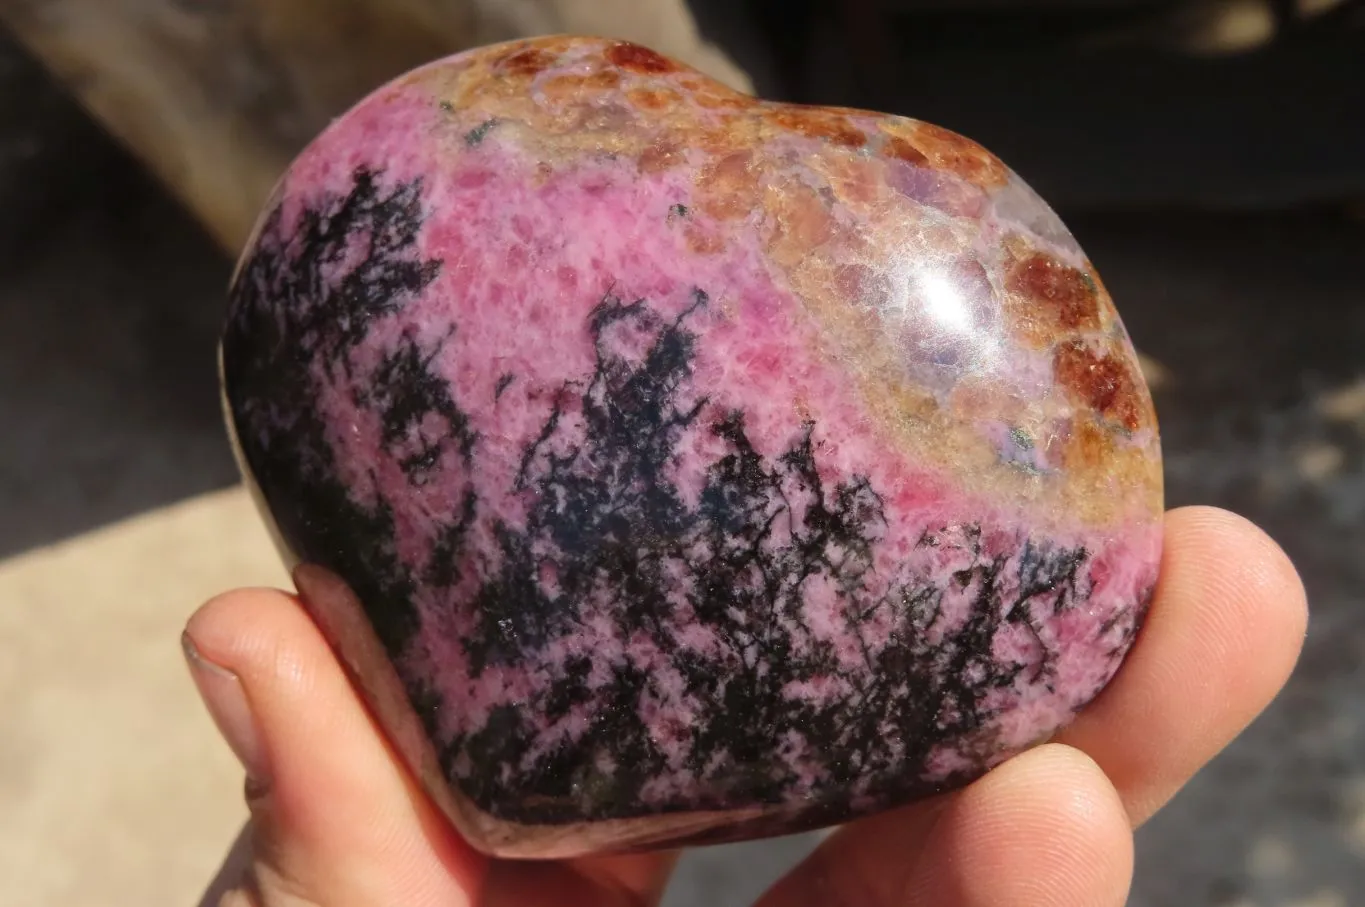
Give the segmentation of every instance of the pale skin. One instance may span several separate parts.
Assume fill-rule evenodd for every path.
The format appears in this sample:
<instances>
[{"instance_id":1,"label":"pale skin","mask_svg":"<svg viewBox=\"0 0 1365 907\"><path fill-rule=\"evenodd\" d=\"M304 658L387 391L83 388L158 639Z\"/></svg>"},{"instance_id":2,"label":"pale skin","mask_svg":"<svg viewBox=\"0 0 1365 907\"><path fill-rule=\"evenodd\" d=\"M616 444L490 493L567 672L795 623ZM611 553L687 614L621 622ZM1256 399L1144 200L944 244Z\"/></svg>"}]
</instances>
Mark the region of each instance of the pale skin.
<instances>
[{"instance_id":1,"label":"pale skin","mask_svg":"<svg viewBox=\"0 0 1365 907\"><path fill-rule=\"evenodd\" d=\"M763 896L756 907L1107 907L1125 904L1133 872L1133 833L1260 713L1285 684L1302 646L1308 616L1302 583L1287 557L1265 534L1238 516L1208 508L1185 508L1168 513L1161 580L1148 622L1117 679L1056 741L1016 757L961 791L844 826ZM322 636L294 596L278 591L246 588L208 601L187 623L186 641L197 682L227 740L246 765L250 821L202 903L211 907L643 907L658 902L677 857L676 852L537 863L488 860L463 841L421 791L376 727Z\"/></svg>"}]
</instances>

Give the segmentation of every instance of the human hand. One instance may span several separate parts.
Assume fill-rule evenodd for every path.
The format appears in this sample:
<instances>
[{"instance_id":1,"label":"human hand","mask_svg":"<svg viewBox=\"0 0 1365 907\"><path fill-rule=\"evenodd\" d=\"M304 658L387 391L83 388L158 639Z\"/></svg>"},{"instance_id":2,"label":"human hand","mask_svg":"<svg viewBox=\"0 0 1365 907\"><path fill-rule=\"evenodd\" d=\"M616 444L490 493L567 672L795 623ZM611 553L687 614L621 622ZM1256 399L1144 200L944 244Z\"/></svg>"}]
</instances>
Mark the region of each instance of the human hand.
<instances>
[{"instance_id":1,"label":"human hand","mask_svg":"<svg viewBox=\"0 0 1365 907\"><path fill-rule=\"evenodd\" d=\"M1186 508L1168 513L1161 579L1148 621L1117 679L1053 742L1015 757L963 790L847 825L835 832L759 901L761 907L912 907L1025 907L1101 907L1124 904L1132 876L1133 829L1152 815L1261 711L1283 686L1301 649L1307 616L1303 585L1276 543L1241 518L1210 508ZM240 590L211 600L190 619L184 637L193 675L216 721L246 768L250 821L203 903L208 907L641 907L657 903L677 856L674 852L542 862L489 861L463 842L419 788L374 723L318 629L292 595L271 590Z\"/></svg>"}]
</instances>

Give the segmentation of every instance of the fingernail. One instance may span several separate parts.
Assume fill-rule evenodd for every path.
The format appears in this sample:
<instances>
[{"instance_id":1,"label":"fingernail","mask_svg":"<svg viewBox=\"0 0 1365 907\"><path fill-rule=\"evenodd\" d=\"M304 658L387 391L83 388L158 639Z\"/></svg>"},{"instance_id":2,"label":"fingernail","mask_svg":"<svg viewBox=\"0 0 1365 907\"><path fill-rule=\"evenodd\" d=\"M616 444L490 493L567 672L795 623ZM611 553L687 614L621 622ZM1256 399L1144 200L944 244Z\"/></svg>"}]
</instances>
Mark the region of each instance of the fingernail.
<instances>
[{"instance_id":1,"label":"fingernail","mask_svg":"<svg viewBox=\"0 0 1365 907\"><path fill-rule=\"evenodd\" d=\"M188 633L182 633L182 647L194 681L209 712L220 732L246 771L249 784L262 785L268 777L264 746L256 721L251 711L242 682L236 674L204 657Z\"/></svg>"}]
</instances>

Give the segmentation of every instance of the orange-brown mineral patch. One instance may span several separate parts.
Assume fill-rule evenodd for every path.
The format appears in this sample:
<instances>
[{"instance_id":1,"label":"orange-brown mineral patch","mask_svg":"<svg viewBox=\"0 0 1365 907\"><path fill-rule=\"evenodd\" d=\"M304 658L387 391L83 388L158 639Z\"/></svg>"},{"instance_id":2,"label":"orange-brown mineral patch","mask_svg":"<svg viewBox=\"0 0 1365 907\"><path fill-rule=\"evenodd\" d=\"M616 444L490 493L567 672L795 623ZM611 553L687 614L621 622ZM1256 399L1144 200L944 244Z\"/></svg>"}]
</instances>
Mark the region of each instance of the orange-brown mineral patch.
<instances>
[{"instance_id":1,"label":"orange-brown mineral patch","mask_svg":"<svg viewBox=\"0 0 1365 907\"><path fill-rule=\"evenodd\" d=\"M883 161L864 156L839 155L825 157L818 161L812 161L811 165L823 173L839 200L852 205L861 210L865 210L887 194L884 171L886 166Z\"/></svg>"},{"instance_id":2,"label":"orange-brown mineral patch","mask_svg":"<svg viewBox=\"0 0 1365 907\"><path fill-rule=\"evenodd\" d=\"M847 117L835 111L811 107L790 106L772 108L765 116L773 124L811 138L822 139L839 146L853 148L861 147L867 143L867 135L851 123Z\"/></svg>"},{"instance_id":3,"label":"orange-brown mineral patch","mask_svg":"<svg viewBox=\"0 0 1365 907\"><path fill-rule=\"evenodd\" d=\"M739 150L728 154L705 167L697 181L697 192L700 208L709 215L722 220L743 217L757 205L760 170L753 151Z\"/></svg>"},{"instance_id":4,"label":"orange-brown mineral patch","mask_svg":"<svg viewBox=\"0 0 1365 907\"><path fill-rule=\"evenodd\" d=\"M710 155L725 156L737 149L761 148L761 140L757 121L754 117L730 114L720 117L719 122L712 125L696 125L688 129L687 145Z\"/></svg>"},{"instance_id":5,"label":"orange-brown mineral patch","mask_svg":"<svg viewBox=\"0 0 1365 907\"><path fill-rule=\"evenodd\" d=\"M928 166L928 157L905 139L894 135L890 135L885 137L882 147L883 152L890 156L916 166Z\"/></svg>"},{"instance_id":6,"label":"orange-brown mineral patch","mask_svg":"<svg viewBox=\"0 0 1365 907\"><path fill-rule=\"evenodd\" d=\"M554 76L544 83L541 89L548 100L559 103L570 101L589 101L598 96L619 86L621 79L620 73L613 70L604 69L595 72L584 74L573 73Z\"/></svg>"},{"instance_id":7,"label":"orange-brown mineral patch","mask_svg":"<svg viewBox=\"0 0 1365 907\"><path fill-rule=\"evenodd\" d=\"M1097 307L1100 313L1102 323L1107 326L1116 316L1113 300L1104 282L1091 261L1087 259L1082 262L1082 269L1093 285L1097 298Z\"/></svg>"},{"instance_id":8,"label":"orange-brown mineral patch","mask_svg":"<svg viewBox=\"0 0 1365 907\"><path fill-rule=\"evenodd\" d=\"M712 85L691 91L695 103L700 107L713 110L741 110L758 106L761 102L751 96L736 92L718 84L713 83Z\"/></svg>"},{"instance_id":9,"label":"orange-brown mineral patch","mask_svg":"<svg viewBox=\"0 0 1365 907\"><path fill-rule=\"evenodd\" d=\"M1000 232L988 219L992 192L1012 178L1004 164L979 145L945 129L902 118L834 108L787 107L759 102L636 44L603 40L547 39L523 42L450 71L426 70L410 87L449 105L440 119L456 151L464 154L471 131L496 121L496 135L538 163L537 181L573 171L580 161L611 155L646 175L666 172L693 185L663 199L658 215L678 251L711 263L733 251L747 256L756 240L780 291L789 292L812 327L809 343L849 375L872 422L912 460L953 472L977 493L1025 502L1043 514L1100 523L1157 513L1161 500L1154 413L1105 289L1091 269L1022 229ZM1028 439L1042 455L1035 470L1008 459L998 445L1001 426ZM1151 489L1147 500L1115 492L1115 487ZM988 348L993 359L964 360Z\"/></svg>"},{"instance_id":10,"label":"orange-brown mineral patch","mask_svg":"<svg viewBox=\"0 0 1365 907\"><path fill-rule=\"evenodd\" d=\"M648 88L634 88L627 91L627 97L630 102L642 110L655 112L666 110L680 103L682 97L672 90Z\"/></svg>"},{"instance_id":11,"label":"orange-brown mineral patch","mask_svg":"<svg viewBox=\"0 0 1365 907\"><path fill-rule=\"evenodd\" d=\"M531 47L509 52L508 54L493 61L493 69L503 75L519 78L529 79L556 64L556 56L538 47Z\"/></svg>"},{"instance_id":12,"label":"orange-brown mineral patch","mask_svg":"<svg viewBox=\"0 0 1365 907\"><path fill-rule=\"evenodd\" d=\"M1114 435L1094 420L1082 418L1074 421L1070 429L1060 440L1063 465L1076 479L1083 480L1088 476L1092 478L1102 476L1115 465L1115 451Z\"/></svg>"},{"instance_id":13,"label":"orange-brown mineral patch","mask_svg":"<svg viewBox=\"0 0 1365 907\"><path fill-rule=\"evenodd\" d=\"M890 279L881 271L862 263L855 262L836 265L834 269L832 288L839 297L856 306L874 311L880 311L891 297L893 289Z\"/></svg>"},{"instance_id":14,"label":"orange-brown mineral patch","mask_svg":"<svg viewBox=\"0 0 1365 907\"><path fill-rule=\"evenodd\" d=\"M685 237L690 250L700 255L711 255L719 253L724 247L724 241L718 231L696 224L688 224L684 231Z\"/></svg>"},{"instance_id":15,"label":"orange-brown mineral patch","mask_svg":"<svg viewBox=\"0 0 1365 907\"><path fill-rule=\"evenodd\" d=\"M578 111L577 128L584 133L606 133L606 138L598 138L598 147L605 151L619 152L628 149L634 142L636 138L631 129L636 119L636 113L627 106L619 103L609 102L594 104L582 104L575 106Z\"/></svg>"},{"instance_id":16,"label":"orange-brown mineral patch","mask_svg":"<svg viewBox=\"0 0 1365 907\"><path fill-rule=\"evenodd\" d=\"M970 424L980 420L991 421L1003 421L1017 425L1029 414L1020 412L1019 402L1008 383L996 377L967 375L955 384L950 395L950 405L953 412Z\"/></svg>"},{"instance_id":17,"label":"orange-brown mineral patch","mask_svg":"<svg viewBox=\"0 0 1365 907\"><path fill-rule=\"evenodd\" d=\"M1099 305L1099 292L1096 282L1087 274L1043 252L1036 252L1010 265L1005 288L1019 296L1037 312L1050 327L1059 327L1068 331L1091 331L1100 328Z\"/></svg>"},{"instance_id":18,"label":"orange-brown mineral patch","mask_svg":"<svg viewBox=\"0 0 1365 907\"><path fill-rule=\"evenodd\" d=\"M685 151L678 140L670 136L660 136L640 151L638 162L639 169L645 173L655 173L665 171L681 164L686 160Z\"/></svg>"},{"instance_id":19,"label":"orange-brown mineral patch","mask_svg":"<svg viewBox=\"0 0 1365 907\"><path fill-rule=\"evenodd\" d=\"M759 106L764 103L751 96L734 90L723 84L702 76L700 73L683 71L674 83L682 90L686 92L697 106L709 110L717 110L721 109L740 110Z\"/></svg>"},{"instance_id":20,"label":"orange-brown mineral patch","mask_svg":"<svg viewBox=\"0 0 1365 907\"><path fill-rule=\"evenodd\" d=\"M1066 472L1068 478L1060 502L1075 515L1085 519L1104 521L1114 519L1117 502L1131 494L1140 514L1151 517L1159 516L1162 506L1161 460L1150 447L1129 445L1110 428L1092 419L1078 418L1059 434L1046 440L1049 454ZM1125 516L1137 515L1130 511Z\"/></svg>"},{"instance_id":21,"label":"orange-brown mineral patch","mask_svg":"<svg viewBox=\"0 0 1365 907\"><path fill-rule=\"evenodd\" d=\"M764 206L770 218L768 250L775 262L787 267L793 266L809 256L819 247L833 238L836 226L827 201L814 189L805 183L795 179L787 179L766 188L764 195Z\"/></svg>"},{"instance_id":22,"label":"orange-brown mineral patch","mask_svg":"<svg viewBox=\"0 0 1365 907\"><path fill-rule=\"evenodd\" d=\"M617 42L607 49L605 56L610 63L628 71L645 74L659 74L677 71L680 67L668 58L648 48L629 42Z\"/></svg>"},{"instance_id":23,"label":"orange-brown mineral patch","mask_svg":"<svg viewBox=\"0 0 1365 907\"><path fill-rule=\"evenodd\" d=\"M946 171L983 190L990 190L1002 187L1008 182L1010 174L1004 163L980 145L947 129L923 122L892 118L879 125L885 136L887 151L914 164L922 164L907 148L896 141L898 139L923 156L929 166Z\"/></svg>"},{"instance_id":24,"label":"orange-brown mineral patch","mask_svg":"<svg viewBox=\"0 0 1365 907\"><path fill-rule=\"evenodd\" d=\"M1057 382L1078 400L1096 412L1122 424L1130 430L1135 430L1140 426L1144 409L1139 382L1124 357L1107 352L1098 354L1082 341L1068 341L1058 346L1054 352L1054 375Z\"/></svg>"}]
</instances>

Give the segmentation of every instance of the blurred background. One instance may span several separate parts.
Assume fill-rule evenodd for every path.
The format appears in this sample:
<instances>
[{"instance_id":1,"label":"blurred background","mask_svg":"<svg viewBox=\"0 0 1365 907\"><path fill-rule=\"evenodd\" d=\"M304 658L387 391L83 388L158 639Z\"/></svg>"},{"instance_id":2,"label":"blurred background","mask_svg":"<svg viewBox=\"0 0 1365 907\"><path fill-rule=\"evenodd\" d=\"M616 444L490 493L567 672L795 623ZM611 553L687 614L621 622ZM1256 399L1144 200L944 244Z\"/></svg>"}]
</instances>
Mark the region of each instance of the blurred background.
<instances>
[{"instance_id":1,"label":"blurred background","mask_svg":"<svg viewBox=\"0 0 1365 907\"><path fill-rule=\"evenodd\" d=\"M0 879L0 907L193 904L240 825L239 773L199 707L179 659L178 630L200 599L231 585L287 582L237 482L219 419L213 351L226 280L256 209L289 159L329 118L387 78L446 51L521 35L555 32L611 34L648 44L771 99L877 108L923 118L974 137L1005 159L1058 208L1104 276L1144 357L1163 426L1169 503L1228 506L1265 526L1303 570L1314 613L1301 668L1274 707L1141 833L1133 905L1151 907L1354 907L1365 904L1365 5L1347 0L182 0L0 0ZM799 837L692 853L668 897L669 907L740 907L813 844Z\"/></svg>"}]
</instances>

